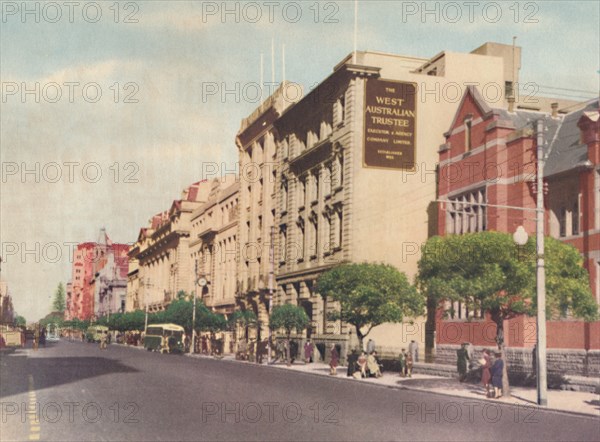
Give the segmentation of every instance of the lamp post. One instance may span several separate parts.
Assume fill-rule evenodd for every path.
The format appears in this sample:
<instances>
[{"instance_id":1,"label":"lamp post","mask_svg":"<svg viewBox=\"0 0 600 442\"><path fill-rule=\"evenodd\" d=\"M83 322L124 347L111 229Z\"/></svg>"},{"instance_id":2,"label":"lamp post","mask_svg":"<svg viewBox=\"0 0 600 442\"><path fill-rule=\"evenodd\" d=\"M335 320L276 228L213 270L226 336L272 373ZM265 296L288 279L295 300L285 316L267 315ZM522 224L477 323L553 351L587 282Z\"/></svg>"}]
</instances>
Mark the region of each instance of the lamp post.
<instances>
[{"instance_id":1,"label":"lamp post","mask_svg":"<svg viewBox=\"0 0 600 442\"><path fill-rule=\"evenodd\" d=\"M196 317L196 306L197 290L196 286L201 287L201 292L203 289L203 287L207 285L207 280L199 275L198 268L198 259L195 262L195 267L196 285L194 288L193 302L192 323L192 353L196 352L195 351L196 345L196 331L195 327Z\"/></svg>"},{"instance_id":2,"label":"lamp post","mask_svg":"<svg viewBox=\"0 0 600 442\"><path fill-rule=\"evenodd\" d=\"M147 296L146 298L148 288L151 286L149 277L146 278L146 283L144 287L144 294L145 314L145 315L144 335L146 335L147 331L148 321L148 307Z\"/></svg>"},{"instance_id":3,"label":"lamp post","mask_svg":"<svg viewBox=\"0 0 600 442\"><path fill-rule=\"evenodd\" d=\"M547 406L547 382L546 359L546 302L545 273L544 244L544 185L543 181L545 157L544 156L544 123L541 119L537 121L536 133L537 131L537 173L536 214L536 287L537 309L537 345L536 349L537 367L537 387L538 405L543 406Z\"/></svg>"}]
</instances>

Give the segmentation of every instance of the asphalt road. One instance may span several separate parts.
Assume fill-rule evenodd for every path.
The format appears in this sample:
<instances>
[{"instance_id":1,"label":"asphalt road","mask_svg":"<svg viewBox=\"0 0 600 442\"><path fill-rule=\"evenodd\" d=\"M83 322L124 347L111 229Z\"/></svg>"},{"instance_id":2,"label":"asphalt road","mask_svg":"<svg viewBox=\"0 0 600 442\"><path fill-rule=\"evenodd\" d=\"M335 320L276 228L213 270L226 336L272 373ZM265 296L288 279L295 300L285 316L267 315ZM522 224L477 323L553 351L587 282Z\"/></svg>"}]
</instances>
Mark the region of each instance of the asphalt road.
<instances>
[{"instance_id":1,"label":"asphalt road","mask_svg":"<svg viewBox=\"0 0 600 442\"><path fill-rule=\"evenodd\" d=\"M378 440L439 441L471 441L534 440L579 441L600 439L600 419L518 407L414 391L394 389L256 365L211 359L159 354L113 345L103 352L95 344L61 341L35 351L26 349L0 355L1 440L94 441L177 441L215 440L282 441L363 441Z\"/></svg>"}]
</instances>

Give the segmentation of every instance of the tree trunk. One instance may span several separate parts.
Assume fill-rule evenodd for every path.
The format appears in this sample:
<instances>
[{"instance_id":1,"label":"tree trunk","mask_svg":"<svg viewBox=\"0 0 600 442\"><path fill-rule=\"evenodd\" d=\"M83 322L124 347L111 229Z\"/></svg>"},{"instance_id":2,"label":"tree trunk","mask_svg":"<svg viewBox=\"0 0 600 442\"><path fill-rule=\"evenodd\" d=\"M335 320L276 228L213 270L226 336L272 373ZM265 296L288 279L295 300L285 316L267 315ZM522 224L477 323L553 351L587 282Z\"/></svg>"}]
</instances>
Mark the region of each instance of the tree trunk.
<instances>
[{"instance_id":1,"label":"tree trunk","mask_svg":"<svg viewBox=\"0 0 600 442\"><path fill-rule=\"evenodd\" d=\"M359 348L360 346L359 352L361 352L364 350L363 343L364 336L360 330L360 328L359 326L355 326L357 337L359 341Z\"/></svg>"},{"instance_id":2,"label":"tree trunk","mask_svg":"<svg viewBox=\"0 0 600 442\"><path fill-rule=\"evenodd\" d=\"M287 335L286 354L286 365L289 366L291 365L290 350L290 337L291 333L288 333Z\"/></svg>"},{"instance_id":3,"label":"tree trunk","mask_svg":"<svg viewBox=\"0 0 600 442\"><path fill-rule=\"evenodd\" d=\"M498 349L502 356L504 362L503 366L502 383L502 395L508 397L510 396L510 386L508 377L507 360L508 359L506 354L504 342L504 330L503 317L495 315L494 320L497 327L496 340L498 347Z\"/></svg>"}]
</instances>

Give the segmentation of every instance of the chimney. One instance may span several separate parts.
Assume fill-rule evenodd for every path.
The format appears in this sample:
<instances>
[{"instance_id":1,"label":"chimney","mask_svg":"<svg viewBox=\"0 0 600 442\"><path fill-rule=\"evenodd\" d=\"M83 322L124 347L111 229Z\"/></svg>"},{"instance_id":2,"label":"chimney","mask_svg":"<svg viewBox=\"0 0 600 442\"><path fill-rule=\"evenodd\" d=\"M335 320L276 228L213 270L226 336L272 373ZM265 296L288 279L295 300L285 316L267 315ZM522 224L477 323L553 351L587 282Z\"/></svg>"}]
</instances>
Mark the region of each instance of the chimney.
<instances>
[{"instance_id":1,"label":"chimney","mask_svg":"<svg viewBox=\"0 0 600 442\"><path fill-rule=\"evenodd\" d=\"M511 96L507 98L508 104L508 112L512 113L514 112L514 108L515 98L514 96Z\"/></svg>"},{"instance_id":2,"label":"chimney","mask_svg":"<svg viewBox=\"0 0 600 442\"><path fill-rule=\"evenodd\" d=\"M557 118L558 116L558 110L559 104L556 102L552 103L551 104L552 114L551 114L553 118Z\"/></svg>"}]
</instances>

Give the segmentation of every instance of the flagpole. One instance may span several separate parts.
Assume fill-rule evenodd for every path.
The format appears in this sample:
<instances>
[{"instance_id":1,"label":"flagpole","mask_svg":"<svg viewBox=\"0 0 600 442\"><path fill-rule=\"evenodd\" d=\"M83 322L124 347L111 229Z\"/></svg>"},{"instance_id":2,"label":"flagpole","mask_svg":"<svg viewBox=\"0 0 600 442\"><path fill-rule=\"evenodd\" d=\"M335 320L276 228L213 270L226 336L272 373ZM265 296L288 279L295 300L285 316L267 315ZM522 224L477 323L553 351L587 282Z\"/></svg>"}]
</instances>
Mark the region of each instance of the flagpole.
<instances>
[{"instance_id":1,"label":"flagpole","mask_svg":"<svg viewBox=\"0 0 600 442\"><path fill-rule=\"evenodd\" d=\"M352 61L353 59L353 64L356 64L357 60L357 39L358 17L358 0L355 0L354 9L354 41L353 56Z\"/></svg>"}]
</instances>

